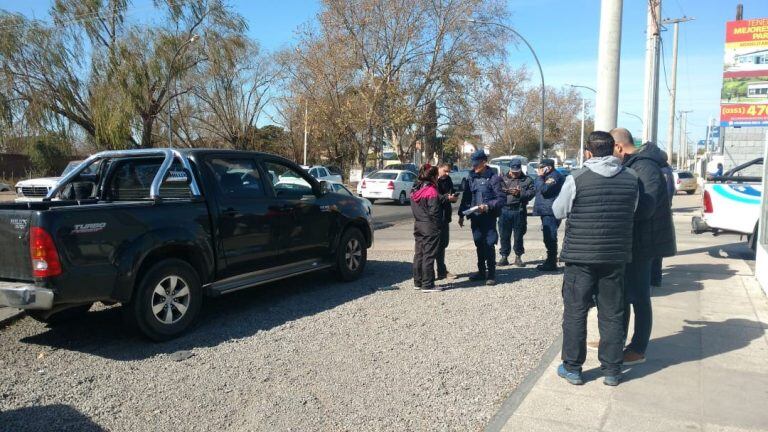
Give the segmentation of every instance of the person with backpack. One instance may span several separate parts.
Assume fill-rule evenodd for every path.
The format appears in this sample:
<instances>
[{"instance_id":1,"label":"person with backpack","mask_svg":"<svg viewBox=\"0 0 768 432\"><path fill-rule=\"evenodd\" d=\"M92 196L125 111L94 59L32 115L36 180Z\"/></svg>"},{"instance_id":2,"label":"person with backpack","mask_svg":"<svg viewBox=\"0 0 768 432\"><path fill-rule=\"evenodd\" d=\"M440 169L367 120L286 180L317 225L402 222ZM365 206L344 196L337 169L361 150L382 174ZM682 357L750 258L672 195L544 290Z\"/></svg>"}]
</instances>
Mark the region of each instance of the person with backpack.
<instances>
[{"instance_id":1,"label":"person with backpack","mask_svg":"<svg viewBox=\"0 0 768 432\"><path fill-rule=\"evenodd\" d=\"M465 217L470 220L472 233L477 255L478 272L470 276L470 281L484 281L487 286L495 285L495 272L496 268L495 245L498 241L497 220L501 208L506 202L506 195L503 191L501 178L487 165L488 158L483 149L474 152L471 157L472 169L463 182L463 194L459 209L459 225L463 227Z\"/></svg>"},{"instance_id":2,"label":"person with backpack","mask_svg":"<svg viewBox=\"0 0 768 432\"><path fill-rule=\"evenodd\" d=\"M425 292L439 292L443 289L435 286L435 262L439 252L441 240L441 228L444 218L444 206L445 196L440 194L437 189L438 171L437 167L426 164L420 168L417 181L411 196L411 207L414 218L414 229L415 251L413 261L413 274L414 286Z\"/></svg>"}]
</instances>

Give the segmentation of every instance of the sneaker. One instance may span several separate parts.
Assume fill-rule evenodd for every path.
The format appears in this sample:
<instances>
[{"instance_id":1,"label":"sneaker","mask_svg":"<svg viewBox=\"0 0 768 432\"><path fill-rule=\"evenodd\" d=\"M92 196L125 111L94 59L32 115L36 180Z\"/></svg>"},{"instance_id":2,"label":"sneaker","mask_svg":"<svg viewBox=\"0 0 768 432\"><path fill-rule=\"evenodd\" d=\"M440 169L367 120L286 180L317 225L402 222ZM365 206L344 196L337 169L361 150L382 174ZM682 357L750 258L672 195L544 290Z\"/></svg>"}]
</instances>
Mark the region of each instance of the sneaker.
<instances>
[{"instance_id":1,"label":"sneaker","mask_svg":"<svg viewBox=\"0 0 768 432\"><path fill-rule=\"evenodd\" d=\"M425 288L421 289L421 292L426 293L431 293L442 292L444 289L441 287L431 287L429 288Z\"/></svg>"},{"instance_id":2,"label":"sneaker","mask_svg":"<svg viewBox=\"0 0 768 432\"><path fill-rule=\"evenodd\" d=\"M517 267L525 267L525 265L523 261L522 260L520 255L517 255L515 259L514 264Z\"/></svg>"},{"instance_id":3,"label":"sneaker","mask_svg":"<svg viewBox=\"0 0 768 432\"><path fill-rule=\"evenodd\" d=\"M485 283L486 286L494 286L496 283L495 279L491 278L490 278L486 280Z\"/></svg>"},{"instance_id":4,"label":"sneaker","mask_svg":"<svg viewBox=\"0 0 768 432\"><path fill-rule=\"evenodd\" d=\"M646 360L645 356L630 350L625 350L624 355L623 361L623 365L630 366L640 364L645 362Z\"/></svg>"},{"instance_id":5,"label":"sneaker","mask_svg":"<svg viewBox=\"0 0 768 432\"><path fill-rule=\"evenodd\" d=\"M611 386L618 386L621 380L621 374L617 374L619 375L608 375L604 376L604 380L603 381L604 385Z\"/></svg>"},{"instance_id":6,"label":"sneaker","mask_svg":"<svg viewBox=\"0 0 768 432\"><path fill-rule=\"evenodd\" d=\"M508 260L507 256L502 256L500 260L498 261L497 265L500 266L507 266L510 264Z\"/></svg>"},{"instance_id":7,"label":"sneaker","mask_svg":"<svg viewBox=\"0 0 768 432\"><path fill-rule=\"evenodd\" d=\"M421 283L418 283L414 282L413 287L413 288L417 290L421 289Z\"/></svg>"},{"instance_id":8,"label":"sneaker","mask_svg":"<svg viewBox=\"0 0 768 432\"><path fill-rule=\"evenodd\" d=\"M469 280L472 281L482 281L486 279L485 273L479 272L477 273L475 273L469 276Z\"/></svg>"},{"instance_id":9,"label":"sneaker","mask_svg":"<svg viewBox=\"0 0 768 432\"><path fill-rule=\"evenodd\" d=\"M571 384L574 385L583 385L583 380L581 372L573 372L569 371L565 368L564 364L560 364L557 369L557 375L563 378Z\"/></svg>"},{"instance_id":10,"label":"sneaker","mask_svg":"<svg viewBox=\"0 0 768 432\"><path fill-rule=\"evenodd\" d=\"M595 351L598 351L599 349L599 341L600 340L596 341L587 342L587 349Z\"/></svg>"}]
</instances>

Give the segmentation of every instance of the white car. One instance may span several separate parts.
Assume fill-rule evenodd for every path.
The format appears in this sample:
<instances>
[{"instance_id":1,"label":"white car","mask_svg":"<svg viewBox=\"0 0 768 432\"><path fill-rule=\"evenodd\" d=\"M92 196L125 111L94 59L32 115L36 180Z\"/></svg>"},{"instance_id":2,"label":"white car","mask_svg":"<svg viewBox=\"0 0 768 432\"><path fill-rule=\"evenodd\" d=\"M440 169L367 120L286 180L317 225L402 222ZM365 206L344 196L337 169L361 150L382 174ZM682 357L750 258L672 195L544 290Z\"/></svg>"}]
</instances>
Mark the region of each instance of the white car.
<instances>
[{"instance_id":1,"label":"white car","mask_svg":"<svg viewBox=\"0 0 768 432\"><path fill-rule=\"evenodd\" d=\"M449 175L453 183L454 187L456 191L461 191L462 187L463 181L469 174L470 170L466 169L461 169L463 170L458 170L450 172Z\"/></svg>"},{"instance_id":2,"label":"white car","mask_svg":"<svg viewBox=\"0 0 768 432\"><path fill-rule=\"evenodd\" d=\"M356 188L357 195L358 197L362 197L362 184L363 184L362 180L357 183ZM367 178L372 175L379 171L375 169L363 175L363 179Z\"/></svg>"},{"instance_id":3,"label":"white car","mask_svg":"<svg viewBox=\"0 0 768 432\"><path fill-rule=\"evenodd\" d=\"M408 203L414 183L417 178L416 174L408 170L385 170L375 172L361 181L361 196L373 202L378 199L395 200L399 205L404 205Z\"/></svg>"},{"instance_id":4,"label":"white car","mask_svg":"<svg viewBox=\"0 0 768 432\"><path fill-rule=\"evenodd\" d=\"M50 177L29 179L20 181L16 183L15 187L17 195L16 202L40 201L47 196L48 192L56 186L61 178L81 164L82 160L70 161L59 177Z\"/></svg>"},{"instance_id":5,"label":"white car","mask_svg":"<svg viewBox=\"0 0 768 432\"><path fill-rule=\"evenodd\" d=\"M694 176L691 172L687 171L674 171L673 176L675 188L675 192L683 191L690 195L694 194L696 192L698 185L696 180Z\"/></svg>"},{"instance_id":6,"label":"white car","mask_svg":"<svg viewBox=\"0 0 768 432\"><path fill-rule=\"evenodd\" d=\"M521 167L524 174L528 174L529 169L528 164L528 158L523 156L517 155L508 155L504 156L501 156L491 159L488 165L495 169L500 175L505 174L509 171L509 165L513 159L519 159L521 163Z\"/></svg>"},{"instance_id":7,"label":"white car","mask_svg":"<svg viewBox=\"0 0 768 432\"><path fill-rule=\"evenodd\" d=\"M332 173L327 167L321 166L312 166L307 170L311 176L319 181L323 180L336 183L344 183L341 175L337 173Z\"/></svg>"}]
</instances>

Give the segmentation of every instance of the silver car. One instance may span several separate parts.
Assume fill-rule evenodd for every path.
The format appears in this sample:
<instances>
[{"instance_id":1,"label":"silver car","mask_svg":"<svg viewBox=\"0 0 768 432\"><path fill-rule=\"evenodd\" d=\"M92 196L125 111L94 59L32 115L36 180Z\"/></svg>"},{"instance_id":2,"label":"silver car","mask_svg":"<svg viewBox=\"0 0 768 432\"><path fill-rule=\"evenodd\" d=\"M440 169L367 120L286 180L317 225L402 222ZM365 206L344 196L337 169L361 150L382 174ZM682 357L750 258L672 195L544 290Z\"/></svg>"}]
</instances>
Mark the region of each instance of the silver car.
<instances>
[{"instance_id":1,"label":"silver car","mask_svg":"<svg viewBox=\"0 0 768 432\"><path fill-rule=\"evenodd\" d=\"M675 185L675 192L683 191L690 195L694 194L696 192L698 185L695 176L691 172L687 171L673 171L673 177Z\"/></svg>"}]
</instances>

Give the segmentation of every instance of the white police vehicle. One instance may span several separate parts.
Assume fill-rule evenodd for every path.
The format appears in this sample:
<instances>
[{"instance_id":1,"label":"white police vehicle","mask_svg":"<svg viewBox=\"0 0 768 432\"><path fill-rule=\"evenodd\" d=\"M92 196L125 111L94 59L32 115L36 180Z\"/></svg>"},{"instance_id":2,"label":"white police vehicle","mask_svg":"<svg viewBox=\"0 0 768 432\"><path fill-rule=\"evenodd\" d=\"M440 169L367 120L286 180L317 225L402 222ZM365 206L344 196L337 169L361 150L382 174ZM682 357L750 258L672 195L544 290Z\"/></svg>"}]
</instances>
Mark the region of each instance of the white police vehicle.
<instances>
[{"instance_id":1,"label":"white police vehicle","mask_svg":"<svg viewBox=\"0 0 768 432\"><path fill-rule=\"evenodd\" d=\"M720 176L708 178L703 188L703 211L702 216L695 216L692 220L692 232L696 234L707 232L712 232L716 235L723 233L733 233L747 236L750 247L756 251L757 239L757 233L763 189L761 176L755 176L741 175L759 168L762 173L763 158L758 158L736 167Z\"/></svg>"}]
</instances>

